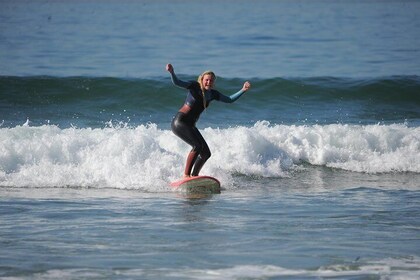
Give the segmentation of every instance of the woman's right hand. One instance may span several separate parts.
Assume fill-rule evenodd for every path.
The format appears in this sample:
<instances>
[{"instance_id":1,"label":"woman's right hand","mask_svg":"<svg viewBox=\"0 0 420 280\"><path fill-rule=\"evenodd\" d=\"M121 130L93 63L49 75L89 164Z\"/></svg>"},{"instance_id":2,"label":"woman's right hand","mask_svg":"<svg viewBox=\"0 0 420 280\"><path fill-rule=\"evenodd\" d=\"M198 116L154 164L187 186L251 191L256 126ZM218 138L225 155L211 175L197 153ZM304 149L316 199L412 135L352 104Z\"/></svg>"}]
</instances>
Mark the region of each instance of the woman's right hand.
<instances>
[{"instance_id":1,"label":"woman's right hand","mask_svg":"<svg viewBox=\"0 0 420 280\"><path fill-rule=\"evenodd\" d=\"M171 73L173 73L174 69L172 65L171 64L167 64L166 66L166 70Z\"/></svg>"}]
</instances>

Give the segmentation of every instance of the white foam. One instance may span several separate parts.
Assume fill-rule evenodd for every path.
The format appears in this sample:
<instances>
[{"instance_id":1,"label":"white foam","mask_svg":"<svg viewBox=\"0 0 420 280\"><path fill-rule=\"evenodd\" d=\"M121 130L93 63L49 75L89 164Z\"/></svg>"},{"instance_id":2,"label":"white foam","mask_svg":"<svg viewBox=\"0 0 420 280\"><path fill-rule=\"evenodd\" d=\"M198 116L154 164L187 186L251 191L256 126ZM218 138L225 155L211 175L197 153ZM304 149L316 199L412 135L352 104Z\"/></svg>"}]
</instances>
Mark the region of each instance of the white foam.
<instances>
[{"instance_id":1,"label":"white foam","mask_svg":"<svg viewBox=\"0 0 420 280\"><path fill-rule=\"evenodd\" d=\"M355 262L347 264L330 265L321 267L317 269L303 269L289 268L273 265L239 265L231 267L216 269L197 269L187 268L171 269L167 268L147 269L112 269L107 270L91 269L66 269L60 270L56 269L34 274L35 278L46 279L71 278L95 278L99 277L112 278L113 276L135 278L154 278L199 279L213 280L222 279L259 279L276 277L286 277L291 279L312 278L330 278L357 277L396 280L410 280L419 279L420 275L419 266L420 262L418 257L407 257L409 258L389 259L359 263Z\"/></svg>"},{"instance_id":2,"label":"white foam","mask_svg":"<svg viewBox=\"0 0 420 280\"><path fill-rule=\"evenodd\" d=\"M26 125L0 129L0 185L19 187L46 187L85 186L100 188L108 187L126 189L141 189L147 191L167 191L168 182L179 178L183 172L185 158L190 147L173 135L171 131L159 129L155 124L143 125L132 128L126 126L97 129L87 128L74 128L61 129L53 124L36 127ZM301 126L271 125L267 122L258 122L252 127L238 127L222 129L206 128L201 130L212 151L212 156L201 173L216 176L228 185L233 173L270 177L284 177L299 164L303 162L359 172L420 172L420 128L408 127L404 124L386 125L327 125Z\"/></svg>"},{"instance_id":3,"label":"white foam","mask_svg":"<svg viewBox=\"0 0 420 280\"><path fill-rule=\"evenodd\" d=\"M404 124L384 125L343 125L339 124L306 126L289 126L281 125L271 126L266 122L259 122L253 127L259 134L264 135L271 142L275 143L291 157L295 163L304 161L314 165L321 165L353 171L374 173L389 172L420 172L420 127L408 127Z\"/></svg>"}]
</instances>

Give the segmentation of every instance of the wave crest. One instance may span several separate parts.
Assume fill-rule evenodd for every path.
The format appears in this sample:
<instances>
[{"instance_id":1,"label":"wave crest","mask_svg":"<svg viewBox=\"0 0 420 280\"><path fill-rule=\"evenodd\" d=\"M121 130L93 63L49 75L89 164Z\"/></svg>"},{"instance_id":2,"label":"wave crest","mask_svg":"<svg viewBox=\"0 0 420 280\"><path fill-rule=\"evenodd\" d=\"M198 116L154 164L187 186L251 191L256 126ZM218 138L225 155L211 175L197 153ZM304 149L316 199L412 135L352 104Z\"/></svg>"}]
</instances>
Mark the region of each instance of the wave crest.
<instances>
[{"instance_id":1,"label":"wave crest","mask_svg":"<svg viewBox=\"0 0 420 280\"><path fill-rule=\"evenodd\" d=\"M133 127L109 127L100 129L84 128L70 128L62 129L53 125L33 127L27 125L0 129L0 185L19 187L67 187L65 186L132 189L143 189L147 191L167 191L168 182L177 179L182 173L185 157L190 147L173 135L171 131L159 129L155 124ZM256 123L253 127L240 126L222 129L207 128L202 131L212 151L212 156L201 173L214 175L226 181L230 181L233 175L239 173L247 176L280 177L290 176L290 172L303 163L359 172L375 173L390 172L420 172L420 128L412 128L403 124L387 125L342 125L338 124L302 126L272 125L265 121Z\"/></svg>"}]
</instances>

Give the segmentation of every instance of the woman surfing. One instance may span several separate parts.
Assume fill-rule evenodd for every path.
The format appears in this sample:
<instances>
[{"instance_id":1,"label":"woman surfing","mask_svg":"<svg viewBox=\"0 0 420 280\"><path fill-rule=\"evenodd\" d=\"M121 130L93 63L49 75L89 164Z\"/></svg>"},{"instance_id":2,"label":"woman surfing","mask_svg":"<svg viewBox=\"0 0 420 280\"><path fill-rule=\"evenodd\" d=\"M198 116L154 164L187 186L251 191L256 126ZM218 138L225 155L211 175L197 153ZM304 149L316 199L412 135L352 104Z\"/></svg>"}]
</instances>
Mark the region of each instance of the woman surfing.
<instances>
[{"instance_id":1,"label":"woman surfing","mask_svg":"<svg viewBox=\"0 0 420 280\"><path fill-rule=\"evenodd\" d=\"M205 163L211 156L210 150L205 140L195 125L201 114L209 105L212 100L216 100L226 103L232 103L241 97L244 93L250 89L251 85L247 80L243 85L242 89L232 95L227 96L214 89L216 77L212 71L206 71L200 75L196 81L192 81L186 82L178 79L171 64L166 64L166 70L171 74L171 78L174 85L188 90L186 99L183 105L173 119L171 125L173 133L187 143L192 146L192 150L188 154L184 171L184 178L198 176L200 171Z\"/></svg>"}]
</instances>

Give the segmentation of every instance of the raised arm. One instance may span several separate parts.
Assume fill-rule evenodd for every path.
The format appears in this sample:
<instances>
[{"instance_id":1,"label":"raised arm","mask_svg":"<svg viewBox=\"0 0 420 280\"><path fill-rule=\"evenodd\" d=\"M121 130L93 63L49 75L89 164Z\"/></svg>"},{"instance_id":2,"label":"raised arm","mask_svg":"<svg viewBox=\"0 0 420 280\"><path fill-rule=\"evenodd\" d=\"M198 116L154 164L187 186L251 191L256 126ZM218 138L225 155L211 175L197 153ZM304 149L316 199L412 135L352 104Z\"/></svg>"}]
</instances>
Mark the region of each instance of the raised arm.
<instances>
[{"instance_id":1,"label":"raised arm","mask_svg":"<svg viewBox=\"0 0 420 280\"><path fill-rule=\"evenodd\" d=\"M169 73L170 71L172 81L174 85L175 85L182 88L187 88L189 87L191 83L190 82L186 82L178 79L174 72L174 69L172 65L171 64L167 64L166 67L166 69Z\"/></svg>"},{"instance_id":2,"label":"raised arm","mask_svg":"<svg viewBox=\"0 0 420 280\"><path fill-rule=\"evenodd\" d=\"M246 81L243 86L241 90L230 96L225 96L227 95L220 94L219 101L226 103L232 103L234 102L241 97L244 93L250 89L251 85L248 81Z\"/></svg>"}]
</instances>

